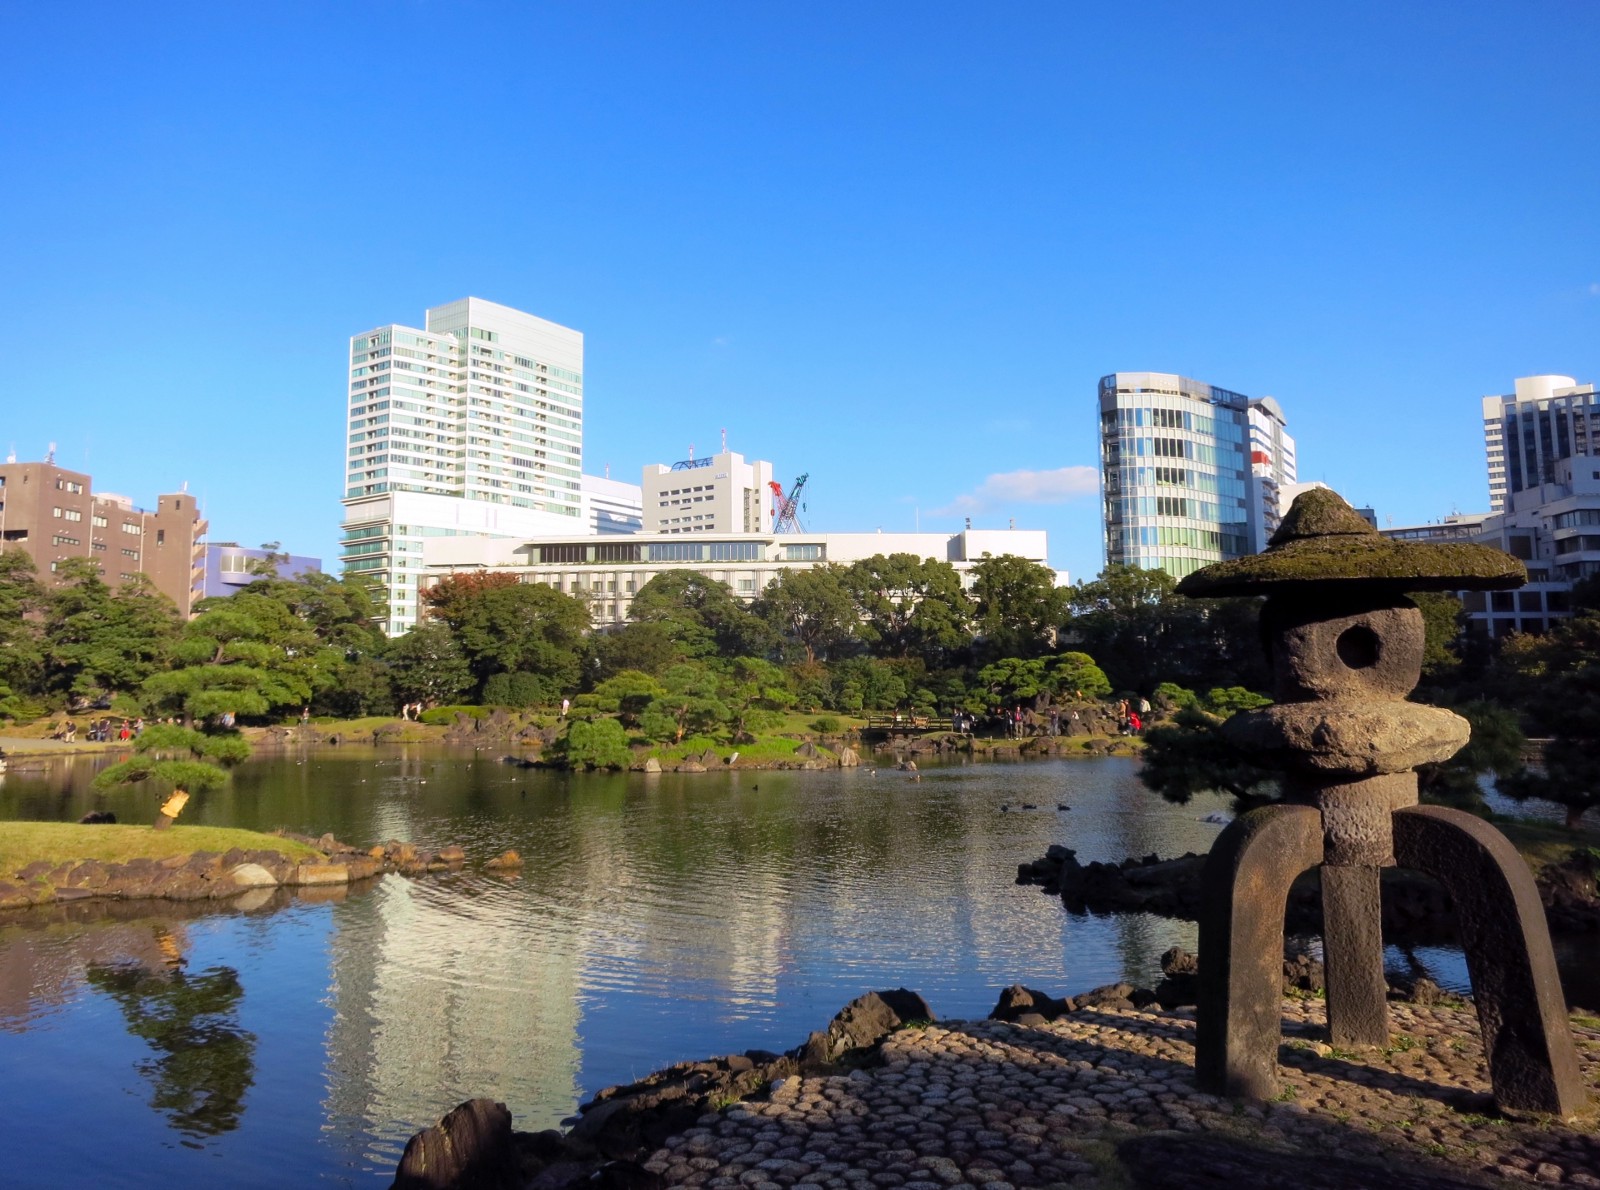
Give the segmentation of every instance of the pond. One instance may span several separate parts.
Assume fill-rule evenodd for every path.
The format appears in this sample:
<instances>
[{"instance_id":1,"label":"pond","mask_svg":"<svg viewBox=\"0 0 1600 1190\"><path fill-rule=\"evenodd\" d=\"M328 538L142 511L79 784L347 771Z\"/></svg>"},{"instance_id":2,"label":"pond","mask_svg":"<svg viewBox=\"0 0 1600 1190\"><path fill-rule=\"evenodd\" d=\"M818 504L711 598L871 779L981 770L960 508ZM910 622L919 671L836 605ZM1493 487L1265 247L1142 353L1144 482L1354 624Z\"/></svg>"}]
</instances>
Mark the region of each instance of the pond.
<instances>
[{"instance_id":1,"label":"pond","mask_svg":"<svg viewBox=\"0 0 1600 1190\"><path fill-rule=\"evenodd\" d=\"M555 1127L596 1091L678 1061L753 1048L790 1049L861 992L900 985L920 991L941 1017L984 1016L1011 982L1066 995L1122 979L1152 987L1167 947L1196 948L1194 925L1145 915L1074 917L1038 889L1014 884L1016 867L1059 841L1089 860L1207 850L1220 827L1204 818L1227 807L1220 797L1173 808L1142 787L1131 760L1112 758L925 769L917 781L887 769L606 776L545 773L499 764L493 756L423 748L300 751L250 761L225 790L194 799L183 821L334 835L361 846L396 838L432 848L459 842L472 861L461 874L382 879L356 891L287 898L287 906L76 905L0 918L0 1110L29 1144L11 1149L8 1184L386 1185L407 1137L464 1099L482 1094L508 1103L518 1129ZM94 761L75 757L0 783L0 819L74 819L90 808L111 808L125 822L150 818L151 794L87 792ZM1419 955L1443 984L1465 986L1458 953ZM485 874L478 864L510 848L527 860L515 876Z\"/></svg>"}]
</instances>

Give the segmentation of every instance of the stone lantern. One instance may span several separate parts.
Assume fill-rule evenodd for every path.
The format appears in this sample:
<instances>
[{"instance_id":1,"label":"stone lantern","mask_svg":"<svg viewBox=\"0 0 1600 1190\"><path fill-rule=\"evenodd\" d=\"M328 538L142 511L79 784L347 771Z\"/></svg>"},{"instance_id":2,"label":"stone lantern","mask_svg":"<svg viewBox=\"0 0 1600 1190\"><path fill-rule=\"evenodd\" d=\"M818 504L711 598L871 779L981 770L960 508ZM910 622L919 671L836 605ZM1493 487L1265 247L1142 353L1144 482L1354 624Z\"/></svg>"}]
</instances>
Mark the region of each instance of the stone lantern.
<instances>
[{"instance_id":1,"label":"stone lantern","mask_svg":"<svg viewBox=\"0 0 1600 1190\"><path fill-rule=\"evenodd\" d=\"M1455 906L1495 1097L1502 1109L1574 1115L1586 1101L1541 901L1531 874L1509 841L1486 821L1460 811L1418 804L1416 765L1448 759L1469 740L1469 724L1449 711L1404 701L1420 678L1424 641L1423 615L1405 591L1509 589L1527 581L1522 563L1495 549L1460 543L1411 543L1386 540L1330 489L1313 489L1297 498L1265 552L1209 566L1183 579L1177 591L1193 597L1265 595L1260 626L1274 675L1274 705L1233 715L1222 730L1232 742L1284 771L1284 801L1240 816L1217 838L1204 870L1196 1049L1197 1079L1204 1090L1265 1099L1277 1094L1283 916L1291 883L1306 869L1321 867L1328 1029L1334 1046L1384 1045L1388 1039L1379 889L1380 868L1397 864L1439 879Z\"/></svg>"}]
</instances>

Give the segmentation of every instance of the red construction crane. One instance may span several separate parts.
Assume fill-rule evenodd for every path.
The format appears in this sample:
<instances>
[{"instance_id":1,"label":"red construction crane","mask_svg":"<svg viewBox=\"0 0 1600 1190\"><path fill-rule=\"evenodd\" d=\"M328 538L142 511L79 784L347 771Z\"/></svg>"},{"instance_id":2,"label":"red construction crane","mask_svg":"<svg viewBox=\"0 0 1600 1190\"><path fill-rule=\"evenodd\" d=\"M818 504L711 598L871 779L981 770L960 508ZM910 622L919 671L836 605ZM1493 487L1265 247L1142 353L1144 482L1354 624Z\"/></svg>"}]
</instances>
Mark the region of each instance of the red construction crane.
<instances>
[{"instance_id":1,"label":"red construction crane","mask_svg":"<svg viewBox=\"0 0 1600 1190\"><path fill-rule=\"evenodd\" d=\"M770 481L769 485L774 498L773 521L774 532L804 532L804 528L799 519L798 513L806 507L800 503L800 497L808 478L808 472L796 479L787 496L778 481Z\"/></svg>"}]
</instances>

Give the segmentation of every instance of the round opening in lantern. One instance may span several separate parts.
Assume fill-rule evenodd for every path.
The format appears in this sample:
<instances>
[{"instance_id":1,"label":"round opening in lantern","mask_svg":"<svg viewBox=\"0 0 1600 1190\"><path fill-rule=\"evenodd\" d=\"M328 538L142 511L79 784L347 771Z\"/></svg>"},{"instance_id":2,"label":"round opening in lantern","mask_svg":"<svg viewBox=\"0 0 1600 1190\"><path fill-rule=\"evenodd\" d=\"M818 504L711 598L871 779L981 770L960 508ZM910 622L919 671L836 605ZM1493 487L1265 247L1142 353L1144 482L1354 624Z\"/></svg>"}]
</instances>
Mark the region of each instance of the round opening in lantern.
<instances>
[{"instance_id":1,"label":"round opening in lantern","mask_svg":"<svg viewBox=\"0 0 1600 1190\"><path fill-rule=\"evenodd\" d=\"M1380 639L1372 629L1363 625L1356 625L1345 630L1337 639L1336 650L1340 659L1348 668L1356 670L1370 668L1378 662L1380 651Z\"/></svg>"}]
</instances>

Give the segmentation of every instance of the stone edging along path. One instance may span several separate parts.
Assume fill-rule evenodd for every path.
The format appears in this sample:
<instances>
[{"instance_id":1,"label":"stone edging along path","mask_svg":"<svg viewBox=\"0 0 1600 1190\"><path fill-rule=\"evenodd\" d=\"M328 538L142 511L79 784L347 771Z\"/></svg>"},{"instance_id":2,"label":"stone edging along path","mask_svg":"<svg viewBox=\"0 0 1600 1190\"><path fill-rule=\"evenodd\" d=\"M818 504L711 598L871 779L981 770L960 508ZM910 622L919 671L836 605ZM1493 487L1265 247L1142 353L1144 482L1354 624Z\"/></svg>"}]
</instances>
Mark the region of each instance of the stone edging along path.
<instances>
[{"instance_id":1,"label":"stone edging along path","mask_svg":"<svg viewBox=\"0 0 1600 1190\"><path fill-rule=\"evenodd\" d=\"M409 844L391 841L362 852L327 835L315 839L283 834L320 850L321 857L297 860L276 851L234 849L224 853L202 851L160 859L139 858L120 863L80 860L59 862L38 861L0 879L0 910L98 898L189 901L230 898L258 889L349 885L390 872L407 875L458 870L467 862L462 848L452 845L431 853ZM516 852L507 852L485 864L490 869L511 869L522 865Z\"/></svg>"},{"instance_id":2,"label":"stone edging along path","mask_svg":"<svg viewBox=\"0 0 1600 1190\"><path fill-rule=\"evenodd\" d=\"M1282 1003L1281 1095L1273 1102L1235 1102L1197 1091L1193 1076L1194 1009L1135 1008L1123 985L1056 1004L1054 1017L1034 1012L1010 989L998 1008L1015 1019L938 1022L900 1017L922 999L903 990L865 996L786 1056L757 1052L672 1067L635 1084L600 1092L568 1132L514 1133L505 1105L482 1099L465 1103L408 1144L393 1187L651 1190L671 1185L726 1190L1015 1190L1025 1187L1108 1187L1153 1190L1382 1187L1386 1190L1447 1190L1532 1183L1600 1188L1600 1134L1594 1114L1571 1121L1504 1117L1493 1107L1474 1010L1462 1002L1391 1003L1392 1044L1349 1053L1327 1046L1323 1001L1287 995ZM1600 1021L1574 1018L1582 1071L1591 1093L1600 1088ZM851 1045L861 1029L888 1029L869 1046Z\"/></svg>"}]
</instances>

